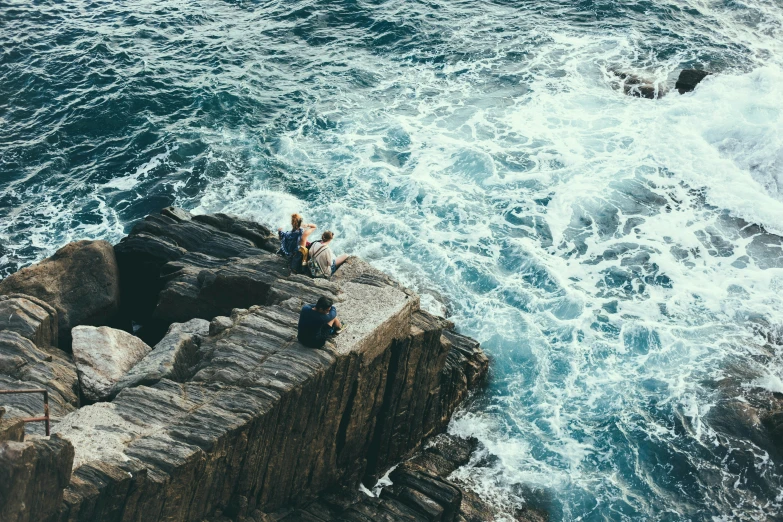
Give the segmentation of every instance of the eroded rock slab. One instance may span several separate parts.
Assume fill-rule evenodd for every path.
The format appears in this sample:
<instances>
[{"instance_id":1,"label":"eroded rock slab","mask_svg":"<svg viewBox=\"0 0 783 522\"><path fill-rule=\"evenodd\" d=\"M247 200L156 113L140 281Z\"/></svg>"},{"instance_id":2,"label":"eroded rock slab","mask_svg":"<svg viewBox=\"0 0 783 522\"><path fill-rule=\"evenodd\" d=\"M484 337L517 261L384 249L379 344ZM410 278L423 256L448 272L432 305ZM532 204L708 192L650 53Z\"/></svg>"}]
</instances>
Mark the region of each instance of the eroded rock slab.
<instances>
[{"instance_id":1,"label":"eroded rock slab","mask_svg":"<svg viewBox=\"0 0 783 522\"><path fill-rule=\"evenodd\" d=\"M209 522L227 522L235 520L245 520L287 522L313 521L328 522L336 521L435 522L490 522L496 520L516 520L522 522L544 522L549 519L546 511L528 506L515 509L510 513L481 499L478 495L466 487L449 479L449 475L457 468L468 463L478 444L477 440L440 435L410 459L396 467L389 473L388 482L382 483L372 492L346 488L320 496L318 500L295 509L287 509L269 514L261 512L240 513L238 517L216 517Z\"/></svg>"},{"instance_id":2,"label":"eroded rock slab","mask_svg":"<svg viewBox=\"0 0 783 522\"><path fill-rule=\"evenodd\" d=\"M195 375L185 384L164 379L153 385L123 389L112 403L84 407L56 427L60 434L75 442L78 467L66 497L66 511L92 509L89 515L98 519L111 509L147 520L175 519L196 520L217 510L275 508L313 496L339 482L355 483L364 475L375 440L385 435L376 421L383 413L403 421L416 416L426 420L451 415L432 408L455 407L449 400L433 401L426 398L439 392L442 368L452 344L442 342L443 320L412 323L419 315L417 299L394 287L344 283L338 296L338 313L352 323L351 329L321 350L306 349L296 341L296 312L279 305L238 309L221 320L228 323L202 339ZM417 350L435 353L422 359L435 366L418 371L417 384L429 390L410 412L393 411L394 407L409 408L410 401L385 406L387 389L403 389L406 385L387 385L387 378L407 380L407 373L389 372L393 347L407 341L415 330ZM420 443L415 434L432 431L419 420L416 432L407 432L386 451L384 459L399 458ZM121 486L108 475L140 492L137 500L105 498L109 491ZM99 466L110 466L114 472L101 471L98 485L91 479Z\"/></svg>"},{"instance_id":3,"label":"eroded rock slab","mask_svg":"<svg viewBox=\"0 0 783 522\"><path fill-rule=\"evenodd\" d=\"M123 376L149 353L151 348L140 339L126 332L107 327L78 326L72 330L73 340L73 355L83 395L90 401L99 401L110 397L114 386Z\"/></svg>"},{"instance_id":4,"label":"eroded rock slab","mask_svg":"<svg viewBox=\"0 0 783 522\"><path fill-rule=\"evenodd\" d=\"M142 221L115 249L122 277L123 317L142 322L142 330L199 319L192 327L174 326L156 347L108 352L135 352L134 362L119 360L103 368L105 375L95 376L94 400L116 394L111 402L94 403L64 417L53 430L74 443L74 472L64 495L59 520L200 520L217 512L239 514L303 504L337 484L356 485L362 478L375 477L416 450L426 438L442 430L471 387L480 384L487 366L478 345L454 333L452 323L419 310L419 297L357 258L347 262L330 282L288 275L285 261L269 254L278 247L268 228L223 215L194 216L173 207ZM296 341L297 314L303 303L314 303L321 294L331 296L349 329L320 350L307 349ZM455 512L458 494L449 486L418 477L440 493L441 505L412 485L398 494L413 496L442 518ZM82 362L95 355L97 341L79 342L80 332L100 329L76 328L74 352ZM399 513L416 511L397 497ZM89 380L80 368L85 391Z\"/></svg>"}]
</instances>

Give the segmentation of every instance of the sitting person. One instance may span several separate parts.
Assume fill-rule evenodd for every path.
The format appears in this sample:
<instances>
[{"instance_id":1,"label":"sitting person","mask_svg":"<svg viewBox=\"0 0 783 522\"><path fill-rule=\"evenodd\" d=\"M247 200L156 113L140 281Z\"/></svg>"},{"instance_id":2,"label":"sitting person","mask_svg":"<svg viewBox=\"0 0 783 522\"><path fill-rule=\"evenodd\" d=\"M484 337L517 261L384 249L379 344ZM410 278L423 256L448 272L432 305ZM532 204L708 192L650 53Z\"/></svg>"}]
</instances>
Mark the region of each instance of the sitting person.
<instances>
[{"instance_id":1,"label":"sitting person","mask_svg":"<svg viewBox=\"0 0 783 522\"><path fill-rule=\"evenodd\" d=\"M338 319L336 309L333 305L333 300L322 295L314 306L309 304L303 306L299 318L297 339L304 345L311 348L321 348L331 335L339 335L345 328L345 324Z\"/></svg>"},{"instance_id":2,"label":"sitting person","mask_svg":"<svg viewBox=\"0 0 783 522\"><path fill-rule=\"evenodd\" d=\"M314 224L303 224L303 217L299 213L295 213L291 215L292 230L284 233L282 228L278 228L278 236L281 241L281 247L278 252L288 258L290 267L293 272L297 273L301 272L301 265L306 264L306 254L307 250L305 246L309 235L318 227Z\"/></svg>"},{"instance_id":3,"label":"sitting person","mask_svg":"<svg viewBox=\"0 0 783 522\"><path fill-rule=\"evenodd\" d=\"M310 248L309 254L313 261L317 263L324 275L328 278L336 271L338 267L344 263L349 256L344 254L336 258L330 247L330 243L334 236L332 232L327 230L323 233L320 241L313 242Z\"/></svg>"}]
</instances>

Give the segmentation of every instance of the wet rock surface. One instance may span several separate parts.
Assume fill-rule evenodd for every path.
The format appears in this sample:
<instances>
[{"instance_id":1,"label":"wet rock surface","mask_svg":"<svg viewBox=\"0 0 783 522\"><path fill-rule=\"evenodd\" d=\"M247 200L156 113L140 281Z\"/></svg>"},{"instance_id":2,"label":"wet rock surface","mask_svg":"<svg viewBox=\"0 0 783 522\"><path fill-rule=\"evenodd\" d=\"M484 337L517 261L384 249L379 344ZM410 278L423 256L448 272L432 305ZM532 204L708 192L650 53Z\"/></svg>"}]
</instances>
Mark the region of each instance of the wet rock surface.
<instances>
[{"instance_id":1,"label":"wet rock surface","mask_svg":"<svg viewBox=\"0 0 783 522\"><path fill-rule=\"evenodd\" d=\"M200 520L210 515L267 512L301 504L340 484L350 486L378 477L415 451L426 439L443 430L459 402L485 377L487 362L477 343L454 332L452 323L420 310L418 296L358 259L350 259L330 282L289 274L284 260L271 254L278 242L267 227L223 215L195 216L170 207L136 225L130 235L113 248L119 265L123 307L120 316L129 332L134 322L156 340L153 350L125 350L122 343L105 343L115 352L134 352L134 363L117 361L111 386L100 386L90 400L112 400L85 406L58 420L52 431L73 444L73 471L57 520ZM298 310L322 295L330 295L350 328L319 351L304 347L295 340ZM399 496L415 498L439 512L419 491L427 483L448 517L456 512L461 492L454 485L414 474L405 490L400 479ZM78 327L74 334L77 363L102 351L85 348L98 342L81 343L80 334L102 329ZM37 358L24 364L37 364L43 356L33 342L13 331L5 334ZM82 371L83 394L88 391Z\"/></svg>"},{"instance_id":2,"label":"wet rock surface","mask_svg":"<svg viewBox=\"0 0 783 522\"><path fill-rule=\"evenodd\" d=\"M25 294L39 299L57 310L58 317L60 346L68 349L70 342L70 332L72 327L79 325L95 325L108 324L115 318L119 305L119 275L113 247L105 241L78 241L69 244L59 250L52 256L35 265L24 268L0 281L0 295Z\"/></svg>"},{"instance_id":3,"label":"wet rock surface","mask_svg":"<svg viewBox=\"0 0 783 522\"><path fill-rule=\"evenodd\" d=\"M696 87L704 78L711 73L705 71L692 69L683 69L679 75L675 87L680 94L693 91Z\"/></svg>"}]
</instances>

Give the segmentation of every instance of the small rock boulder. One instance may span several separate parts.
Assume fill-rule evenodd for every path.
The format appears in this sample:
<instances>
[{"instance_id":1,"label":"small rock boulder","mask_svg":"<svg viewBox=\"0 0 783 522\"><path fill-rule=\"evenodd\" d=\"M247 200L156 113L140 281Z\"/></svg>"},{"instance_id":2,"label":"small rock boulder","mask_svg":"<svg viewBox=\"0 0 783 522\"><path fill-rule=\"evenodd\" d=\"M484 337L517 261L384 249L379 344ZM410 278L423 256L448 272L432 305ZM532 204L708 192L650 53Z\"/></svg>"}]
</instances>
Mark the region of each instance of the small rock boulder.
<instances>
[{"instance_id":1,"label":"small rock boulder","mask_svg":"<svg viewBox=\"0 0 783 522\"><path fill-rule=\"evenodd\" d=\"M25 422L20 418L10 418L8 419L0 419L0 441L10 441L21 442L24 440L25 430Z\"/></svg>"},{"instance_id":2,"label":"small rock boulder","mask_svg":"<svg viewBox=\"0 0 783 522\"><path fill-rule=\"evenodd\" d=\"M210 323L203 319L194 319L184 323L175 323L171 325L166 335L152 350L115 384L110 396L115 397L122 389L143 385L149 386L156 383L165 378L173 381L184 382L190 377L190 369L196 365L200 338L209 334Z\"/></svg>"},{"instance_id":3,"label":"small rock boulder","mask_svg":"<svg viewBox=\"0 0 783 522\"><path fill-rule=\"evenodd\" d=\"M679 93L682 94L693 91L698 83L700 83L704 78L710 74L709 72L692 69L685 69L681 71L675 86Z\"/></svg>"},{"instance_id":4,"label":"small rock boulder","mask_svg":"<svg viewBox=\"0 0 783 522\"><path fill-rule=\"evenodd\" d=\"M107 327L78 326L72 330L73 340L73 355L83 395L89 400L94 401L104 400L110 397L113 388L118 381L151 351L150 347L138 338L126 332Z\"/></svg>"},{"instance_id":5,"label":"small rock boulder","mask_svg":"<svg viewBox=\"0 0 783 522\"><path fill-rule=\"evenodd\" d=\"M56 310L46 303L34 297L18 294L0 296L0 330L8 330L13 331L30 340L39 347L56 346L58 342L58 319Z\"/></svg>"},{"instance_id":6,"label":"small rock boulder","mask_svg":"<svg viewBox=\"0 0 783 522\"><path fill-rule=\"evenodd\" d=\"M69 345L71 328L78 325L100 325L109 323L115 316L119 305L119 275L113 247L106 241L80 241L70 243L59 250L52 256L34 265L24 268L0 282L0 295L23 294L35 297L49 304L57 310L59 323L60 345L65 348Z\"/></svg>"}]
</instances>

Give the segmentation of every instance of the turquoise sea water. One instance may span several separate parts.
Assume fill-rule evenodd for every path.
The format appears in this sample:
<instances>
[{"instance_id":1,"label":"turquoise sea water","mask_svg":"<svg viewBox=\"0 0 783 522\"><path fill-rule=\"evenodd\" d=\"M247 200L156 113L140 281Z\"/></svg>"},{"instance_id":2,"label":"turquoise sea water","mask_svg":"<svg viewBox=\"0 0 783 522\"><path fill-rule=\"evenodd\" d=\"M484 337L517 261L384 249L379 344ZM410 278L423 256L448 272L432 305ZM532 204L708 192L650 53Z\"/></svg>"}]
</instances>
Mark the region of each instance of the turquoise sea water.
<instances>
[{"instance_id":1,"label":"turquoise sea water","mask_svg":"<svg viewBox=\"0 0 783 522\"><path fill-rule=\"evenodd\" d=\"M742 393L783 393L783 351L761 336L781 325L783 274L783 4L779 1L493 1L126 1L0 2L0 272L4 275L50 254L68 241L88 237L118 241L134 221L171 203L198 212L231 212L282 227L293 210L336 232L336 250L363 256L422 294L425 308L450 315L461 331L479 339L492 359L491 382L452 422L452 432L477 436L483 444L482 456L455 476L509 511L527 502L550 509L553 520L778 520L783 507L781 465L714 414L722 393L714 383L733 378ZM715 71L694 93L652 101L627 97L613 87L613 70L632 72L670 90L683 66Z\"/></svg>"}]
</instances>

